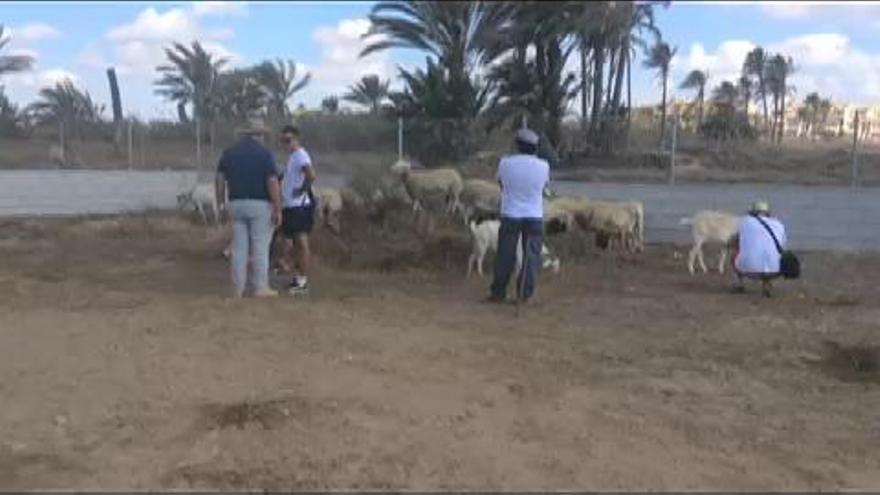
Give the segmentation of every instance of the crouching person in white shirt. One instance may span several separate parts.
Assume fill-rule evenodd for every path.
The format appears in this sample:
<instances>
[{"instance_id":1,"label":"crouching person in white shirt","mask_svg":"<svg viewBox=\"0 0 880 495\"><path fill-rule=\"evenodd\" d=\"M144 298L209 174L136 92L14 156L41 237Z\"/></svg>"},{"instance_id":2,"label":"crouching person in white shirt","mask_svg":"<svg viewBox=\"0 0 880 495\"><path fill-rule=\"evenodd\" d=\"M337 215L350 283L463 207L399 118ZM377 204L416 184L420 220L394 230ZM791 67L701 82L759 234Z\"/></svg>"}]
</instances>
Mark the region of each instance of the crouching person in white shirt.
<instances>
[{"instance_id":1,"label":"crouching person in white shirt","mask_svg":"<svg viewBox=\"0 0 880 495\"><path fill-rule=\"evenodd\" d=\"M765 297L771 297L772 281L780 276L780 269L781 257L787 241L785 227L780 221L771 215L769 205L766 201L758 201L753 204L748 214L739 220L738 232L731 241L732 258L734 271L737 277L737 284L734 288L735 292L740 293L745 292L744 279L755 279L762 281L762 292Z\"/></svg>"}]
</instances>

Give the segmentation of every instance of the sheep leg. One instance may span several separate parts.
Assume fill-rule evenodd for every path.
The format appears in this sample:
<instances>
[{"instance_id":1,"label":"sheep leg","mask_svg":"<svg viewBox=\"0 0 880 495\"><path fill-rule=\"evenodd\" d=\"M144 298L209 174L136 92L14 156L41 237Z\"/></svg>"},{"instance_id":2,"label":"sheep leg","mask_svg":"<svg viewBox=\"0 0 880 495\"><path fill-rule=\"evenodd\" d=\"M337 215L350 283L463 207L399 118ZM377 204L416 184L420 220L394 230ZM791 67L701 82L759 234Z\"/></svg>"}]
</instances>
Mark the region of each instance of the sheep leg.
<instances>
[{"instance_id":1,"label":"sheep leg","mask_svg":"<svg viewBox=\"0 0 880 495\"><path fill-rule=\"evenodd\" d=\"M719 260L719 265L718 270L720 274L724 274L725 266L728 255L728 249L725 245L721 250Z\"/></svg>"},{"instance_id":2,"label":"sheep leg","mask_svg":"<svg viewBox=\"0 0 880 495\"><path fill-rule=\"evenodd\" d=\"M472 274L472 270L474 263L476 260L476 253L472 252L469 256L467 265L466 278L470 278Z\"/></svg>"},{"instance_id":3,"label":"sheep leg","mask_svg":"<svg viewBox=\"0 0 880 495\"><path fill-rule=\"evenodd\" d=\"M691 275L695 274L695 262L701 249L702 244L699 240L695 240L695 241L689 254L688 264L688 268Z\"/></svg>"},{"instance_id":4,"label":"sheep leg","mask_svg":"<svg viewBox=\"0 0 880 495\"><path fill-rule=\"evenodd\" d=\"M703 273L708 273L708 270L705 263L704 256L702 249L700 249L697 254L697 259L700 265L701 269Z\"/></svg>"},{"instance_id":5,"label":"sheep leg","mask_svg":"<svg viewBox=\"0 0 880 495\"><path fill-rule=\"evenodd\" d=\"M202 204L200 204L202 203L197 201L196 204L196 208L201 217L204 224L207 225L209 224L206 213Z\"/></svg>"}]
</instances>

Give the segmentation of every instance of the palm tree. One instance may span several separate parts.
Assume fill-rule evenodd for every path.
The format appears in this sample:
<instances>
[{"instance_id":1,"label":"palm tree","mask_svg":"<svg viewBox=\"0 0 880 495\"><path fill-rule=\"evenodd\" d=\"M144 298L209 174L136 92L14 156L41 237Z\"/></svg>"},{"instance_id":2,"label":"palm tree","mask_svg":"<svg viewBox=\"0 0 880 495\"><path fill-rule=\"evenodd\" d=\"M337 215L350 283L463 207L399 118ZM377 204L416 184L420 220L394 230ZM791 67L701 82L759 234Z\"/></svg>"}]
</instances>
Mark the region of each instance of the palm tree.
<instances>
[{"instance_id":1,"label":"palm tree","mask_svg":"<svg viewBox=\"0 0 880 495\"><path fill-rule=\"evenodd\" d=\"M322 111L327 113L334 114L338 112L339 106L339 101L338 97L332 95L322 99L321 105Z\"/></svg>"},{"instance_id":2,"label":"palm tree","mask_svg":"<svg viewBox=\"0 0 880 495\"><path fill-rule=\"evenodd\" d=\"M491 61L493 55L490 47L501 38L500 30L508 19L514 7L511 2L461 2L400 0L379 2L375 4L369 16L371 28L364 38L374 40L363 49L359 56L363 57L375 52L391 48L410 48L427 52L440 66L449 71L451 80L465 79L479 64Z\"/></svg>"},{"instance_id":3,"label":"palm tree","mask_svg":"<svg viewBox=\"0 0 880 495\"><path fill-rule=\"evenodd\" d=\"M288 102L295 94L307 86L311 79L311 73L307 73L297 80L296 63L292 60L285 61L280 59L273 62L265 61L258 66L256 70L259 82L267 96L270 119L276 123L289 118L291 114Z\"/></svg>"},{"instance_id":4,"label":"palm tree","mask_svg":"<svg viewBox=\"0 0 880 495\"><path fill-rule=\"evenodd\" d=\"M223 58L215 58L210 53L206 52L199 42L194 41L190 48L180 43L175 43L164 51L170 64L157 66L157 70L162 76L153 83L157 87L155 93L178 104L178 114L182 123L189 120L186 114L185 106L191 103L193 107L193 113L197 120L210 120L214 110L213 105L214 91L219 72L228 61Z\"/></svg>"},{"instance_id":5,"label":"palm tree","mask_svg":"<svg viewBox=\"0 0 880 495\"><path fill-rule=\"evenodd\" d=\"M697 126L698 130L702 126L704 110L705 88L708 78L707 72L699 70L692 70L686 77L679 87L682 89L696 89L697 93L695 98L698 104L698 113Z\"/></svg>"},{"instance_id":6,"label":"palm tree","mask_svg":"<svg viewBox=\"0 0 880 495\"><path fill-rule=\"evenodd\" d=\"M351 86L348 93L342 97L344 99L369 108L372 115L378 114L383 101L387 98L388 94L389 81L381 81L378 75L368 75L363 77L356 84Z\"/></svg>"},{"instance_id":7,"label":"palm tree","mask_svg":"<svg viewBox=\"0 0 880 495\"><path fill-rule=\"evenodd\" d=\"M718 106L731 114L735 110L737 102L740 96L738 89L734 84L728 81L723 81L718 87L713 90L712 101Z\"/></svg>"},{"instance_id":8,"label":"palm tree","mask_svg":"<svg viewBox=\"0 0 880 495\"><path fill-rule=\"evenodd\" d=\"M244 120L250 115L265 107L267 103L268 96L261 86L256 68L244 68L220 73L217 80L215 92L218 114L235 122L240 122Z\"/></svg>"},{"instance_id":9,"label":"palm tree","mask_svg":"<svg viewBox=\"0 0 880 495\"><path fill-rule=\"evenodd\" d=\"M750 105L753 89L753 81L748 75L742 74L737 81L737 89L741 97L741 100L743 104L743 111L746 116L747 121L749 121L749 103Z\"/></svg>"},{"instance_id":10,"label":"palm tree","mask_svg":"<svg viewBox=\"0 0 880 495\"><path fill-rule=\"evenodd\" d=\"M34 61L32 57L25 55L0 55L0 75L29 70L32 66ZM10 40L10 37L4 37L4 26L0 24L0 51L7 45Z\"/></svg>"},{"instance_id":11,"label":"palm tree","mask_svg":"<svg viewBox=\"0 0 880 495\"><path fill-rule=\"evenodd\" d=\"M51 122L60 124L62 135L69 135L82 136L84 125L99 122L105 106L95 103L87 91L82 91L75 86L71 80L65 79L52 87L46 87L40 90L39 95L40 99L28 106L28 112L35 117L37 121L46 123Z\"/></svg>"},{"instance_id":12,"label":"palm tree","mask_svg":"<svg viewBox=\"0 0 880 495\"><path fill-rule=\"evenodd\" d=\"M776 143L781 143L784 135L785 115L785 103L787 94L794 89L787 84L789 76L794 72L795 68L792 58L777 54L770 58L767 62L765 73L765 78L767 89L771 92L774 102L774 117L772 138Z\"/></svg>"},{"instance_id":13,"label":"palm tree","mask_svg":"<svg viewBox=\"0 0 880 495\"><path fill-rule=\"evenodd\" d=\"M748 53L742 67L742 71L743 75L756 78L758 82L756 90L761 99L763 107L764 124L765 130L769 124L768 120L767 93L767 87L765 75L766 74L767 56L762 47L757 47Z\"/></svg>"},{"instance_id":14,"label":"palm tree","mask_svg":"<svg viewBox=\"0 0 880 495\"><path fill-rule=\"evenodd\" d=\"M668 75L671 61L677 50L666 43L662 41L658 41L651 49L646 60L643 62L646 68L657 70L658 76L662 81L661 120L660 142L661 146L665 135Z\"/></svg>"}]
</instances>

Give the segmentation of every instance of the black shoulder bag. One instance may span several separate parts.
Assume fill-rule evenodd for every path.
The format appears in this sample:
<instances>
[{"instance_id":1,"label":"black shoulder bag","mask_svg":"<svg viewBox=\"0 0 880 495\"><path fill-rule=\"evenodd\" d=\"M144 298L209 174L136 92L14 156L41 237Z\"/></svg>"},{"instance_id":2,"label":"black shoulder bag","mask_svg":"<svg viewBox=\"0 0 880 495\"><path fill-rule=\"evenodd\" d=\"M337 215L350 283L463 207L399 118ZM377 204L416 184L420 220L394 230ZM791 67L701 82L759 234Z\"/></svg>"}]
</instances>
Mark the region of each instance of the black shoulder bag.
<instances>
[{"instance_id":1,"label":"black shoulder bag","mask_svg":"<svg viewBox=\"0 0 880 495\"><path fill-rule=\"evenodd\" d=\"M777 238L767 223L757 215L751 215L760 222L771 237L777 249L781 256L780 263L780 274L787 279L796 279L800 277L801 268L799 259L797 257L792 251L787 250L783 250Z\"/></svg>"}]
</instances>

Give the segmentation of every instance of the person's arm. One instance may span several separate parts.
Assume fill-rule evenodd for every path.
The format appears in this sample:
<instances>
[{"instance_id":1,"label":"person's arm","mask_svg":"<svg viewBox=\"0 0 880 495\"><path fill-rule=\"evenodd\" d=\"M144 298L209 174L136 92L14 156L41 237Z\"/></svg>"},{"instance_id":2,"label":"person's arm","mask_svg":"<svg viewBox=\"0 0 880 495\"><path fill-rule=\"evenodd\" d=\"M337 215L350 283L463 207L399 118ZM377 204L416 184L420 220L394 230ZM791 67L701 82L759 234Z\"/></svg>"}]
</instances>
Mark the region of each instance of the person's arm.
<instances>
[{"instance_id":1,"label":"person's arm","mask_svg":"<svg viewBox=\"0 0 880 495\"><path fill-rule=\"evenodd\" d=\"M219 161L214 183L215 187L215 198L219 211L223 211L227 208L226 199L226 193L225 162L226 156L224 152Z\"/></svg>"},{"instance_id":2,"label":"person's arm","mask_svg":"<svg viewBox=\"0 0 880 495\"><path fill-rule=\"evenodd\" d=\"M303 167L303 176L304 178L302 187L297 191L297 195L301 193L308 190L316 180L316 174L314 170L314 167L310 164Z\"/></svg>"},{"instance_id":3,"label":"person's arm","mask_svg":"<svg viewBox=\"0 0 880 495\"><path fill-rule=\"evenodd\" d=\"M267 187L272 208L272 220L275 227L278 227L281 223L281 197L280 186L277 175L268 175L267 182Z\"/></svg>"}]
</instances>

